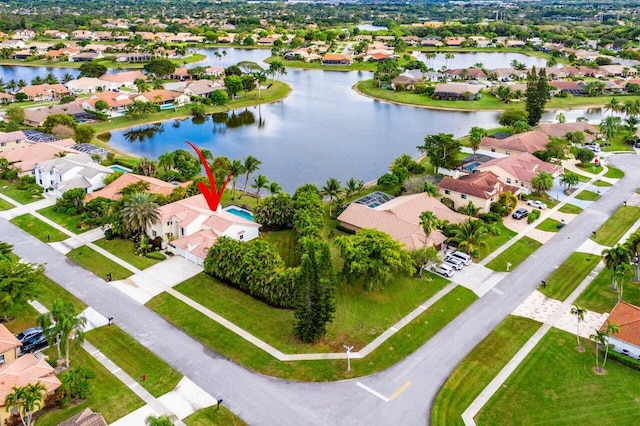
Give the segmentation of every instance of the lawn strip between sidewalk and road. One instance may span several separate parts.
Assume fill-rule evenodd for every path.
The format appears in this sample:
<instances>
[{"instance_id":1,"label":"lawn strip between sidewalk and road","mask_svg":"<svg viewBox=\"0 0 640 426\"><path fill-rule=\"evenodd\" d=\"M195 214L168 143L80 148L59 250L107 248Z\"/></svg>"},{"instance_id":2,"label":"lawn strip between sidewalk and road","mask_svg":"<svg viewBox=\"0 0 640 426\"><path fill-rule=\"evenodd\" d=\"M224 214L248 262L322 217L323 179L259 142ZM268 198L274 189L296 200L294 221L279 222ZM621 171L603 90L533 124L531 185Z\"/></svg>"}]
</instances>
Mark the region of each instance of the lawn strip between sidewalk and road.
<instances>
[{"instance_id":1,"label":"lawn strip between sidewalk and road","mask_svg":"<svg viewBox=\"0 0 640 426\"><path fill-rule=\"evenodd\" d=\"M516 267L538 249L542 244L530 238L525 236L516 241L510 248L499 255L486 264L486 267L495 271L501 272L505 272L512 270ZM507 268L507 264L511 264L509 268Z\"/></svg>"},{"instance_id":2,"label":"lawn strip between sidewalk and road","mask_svg":"<svg viewBox=\"0 0 640 426\"><path fill-rule=\"evenodd\" d=\"M611 273L610 269L604 268L595 278L574 303L584 309L601 313L607 313L611 311L618 301L618 291L612 289ZM620 274L617 278L618 287L622 289L622 299L627 302L640 307L640 287L637 283L632 281L632 276L633 272L626 274Z\"/></svg>"},{"instance_id":3,"label":"lawn strip between sidewalk and road","mask_svg":"<svg viewBox=\"0 0 640 426\"><path fill-rule=\"evenodd\" d=\"M24 214L11 219L10 222L12 223L41 241L46 243L62 241L70 237L68 235L30 214Z\"/></svg>"},{"instance_id":4,"label":"lawn strip between sidewalk and road","mask_svg":"<svg viewBox=\"0 0 640 426\"><path fill-rule=\"evenodd\" d=\"M597 243L601 245L611 247L618 243L627 231L632 227L634 223L640 219L640 207L630 206L621 207L612 215L606 221L597 231L596 236L591 238Z\"/></svg>"},{"instance_id":5,"label":"lawn strip between sidewalk and road","mask_svg":"<svg viewBox=\"0 0 640 426\"><path fill-rule=\"evenodd\" d=\"M574 290L600 262L600 256L578 252L574 252L570 257L557 268L546 280L546 286L538 289L546 296L561 301L565 300Z\"/></svg>"},{"instance_id":6,"label":"lawn strip between sidewalk and road","mask_svg":"<svg viewBox=\"0 0 640 426\"><path fill-rule=\"evenodd\" d=\"M82 218L80 214L71 215L64 212L55 211L56 205L44 208L38 211L41 215L64 227L66 229L76 234L80 234L87 231L89 229L80 229L80 225Z\"/></svg>"},{"instance_id":7,"label":"lawn strip between sidewalk and road","mask_svg":"<svg viewBox=\"0 0 640 426\"><path fill-rule=\"evenodd\" d=\"M95 245L101 248L119 258L138 269L143 270L157 264L160 260L151 258L141 255L136 254L135 250L135 245L133 241L126 239L116 238L109 240L103 238L93 242Z\"/></svg>"},{"instance_id":8,"label":"lawn strip between sidewalk and road","mask_svg":"<svg viewBox=\"0 0 640 426\"><path fill-rule=\"evenodd\" d=\"M104 256L87 246L82 246L70 251L66 256L77 263L84 268L92 272L99 277L106 279L110 273L113 281L122 280L132 275L132 272Z\"/></svg>"}]
</instances>

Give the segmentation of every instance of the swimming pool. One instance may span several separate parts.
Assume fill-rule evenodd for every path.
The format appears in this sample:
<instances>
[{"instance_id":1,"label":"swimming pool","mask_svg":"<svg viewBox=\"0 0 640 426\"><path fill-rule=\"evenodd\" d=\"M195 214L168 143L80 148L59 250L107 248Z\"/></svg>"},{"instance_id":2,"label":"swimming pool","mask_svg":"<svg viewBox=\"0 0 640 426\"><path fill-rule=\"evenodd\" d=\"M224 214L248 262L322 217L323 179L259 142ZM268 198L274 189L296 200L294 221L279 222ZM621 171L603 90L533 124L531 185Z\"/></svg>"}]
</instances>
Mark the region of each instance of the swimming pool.
<instances>
[{"instance_id":1,"label":"swimming pool","mask_svg":"<svg viewBox=\"0 0 640 426\"><path fill-rule=\"evenodd\" d=\"M120 171L124 173L127 173L132 171L133 170L117 165L112 165L108 167L115 171Z\"/></svg>"},{"instance_id":2,"label":"swimming pool","mask_svg":"<svg viewBox=\"0 0 640 426\"><path fill-rule=\"evenodd\" d=\"M247 220L252 221L254 220L252 213L247 210L234 206L229 206L229 207L222 209L225 211Z\"/></svg>"}]
</instances>

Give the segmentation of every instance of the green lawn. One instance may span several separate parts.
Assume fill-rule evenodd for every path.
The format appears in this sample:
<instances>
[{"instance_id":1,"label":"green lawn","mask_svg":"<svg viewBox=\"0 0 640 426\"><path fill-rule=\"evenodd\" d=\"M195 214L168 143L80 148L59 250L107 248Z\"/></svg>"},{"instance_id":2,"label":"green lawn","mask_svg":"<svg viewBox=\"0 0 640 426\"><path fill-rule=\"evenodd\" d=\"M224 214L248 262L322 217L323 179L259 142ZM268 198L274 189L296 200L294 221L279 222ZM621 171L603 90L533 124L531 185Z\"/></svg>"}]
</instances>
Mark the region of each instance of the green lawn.
<instances>
[{"instance_id":1,"label":"green lawn","mask_svg":"<svg viewBox=\"0 0 640 426\"><path fill-rule=\"evenodd\" d=\"M5 200L0 198L0 211L10 210L11 209L15 207L14 205L9 202Z\"/></svg>"},{"instance_id":2,"label":"green lawn","mask_svg":"<svg viewBox=\"0 0 640 426\"><path fill-rule=\"evenodd\" d=\"M608 169L604 176L608 178L612 178L617 179L623 178L625 174L622 170L612 167L608 166Z\"/></svg>"},{"instance_id":3,"label":"green lawn","mask_svg":"<svg viewBox=\"0 0 640 426\"><path fill-rule=\"evenodd\" d=\"M479 248L479 255L476 260L478 261L483 259L498 248L503 245L517 234L517 233L505 227L503 223L501 222L496 225L496 227L500 233L497 236L487 235L484 240L487 244L487 248Z\"/></svg>"},{"instance_id":4,"label":"green lawn","mask_svg":"<svg viewBox=\"0 0 640 426\"><path fill-rule=\"evenodd\" d=\"M261 238L266 241L277 247L277 248L287 267L294 267L299 265L300 259L295 249L296 241L296 235L295 230L281 230L283 231L267 232L261 235Z\"/></svg>"},{"instance_id":5,"label":"green lawn","mask_svg":"<svg viewBox=\"0 0 640 426\"><path fill-rule=\"evenodd\" d=\"M611 290L611 270L604 268L598 275L589 285L576 301L576 305L589 310L601 313L610 312L618 301L617 291ZM618 277L618 286L622 288L623 300L636 306L640 305L640 287L637 283L632 281L633 271L630 275L624 278Z\"/></svg>"},{"instance_id":6,"label":"green lawn","mask_svg":"<svg viewBox=\"0 0 640 426\"><path fill-rule=\"evenodd\" d=\"M205 274L201 273L175 287L175 289L241 327L285 353L322 352L340 351L341 346L348 343L361 348L445 286L447 282L443 278L427 273L422 280L417 278L400 278L390 283L381 291L365 292L360 285L339 284L336 300L335 320L327 326L327 334L319 343L308 345L298 341L293 332L294 316L292 310L273 308L232 287L228 286Z\"/></svg>"},{"instance_id":7,"label":"green lawn","mask_svg":"<svg viewBox=\"0 0 640 426\"><path fill-rule=\"evenodd\" d=\"M240 419L240 418L236 416L230 411L224 407L224 401L219 408L215 405L195 412L189 416L182 420L188 426L242 426L247 424Z\"/></svg>"},{"instance_id":8,"label":"green lawn","mask_svg":"<svg viewBox=\"0 0 640 426\"><path fill-rule=\"evenodd\" d=\"M559 232L558 225L561 225L560 221L555 220L550 218L546 218L543 222L539 224L536 228L537 229L548 232Z\"/></svg>"},{"instance_id":9,"label":"green lawn","mask_svg":"<svg viewBox=\"0 0 640 426\"><path fill-rule=\"evenodd\" d=\"M576 199L584 201L595 201L599 199L600 195L596 193L589 190L583 190L575 196Z\"/></svg>"},{"instance_id":10,"label":"green lawn","mask_svg":"<svg viewBox=\"0 0 640 426\"><path fill-rule=\"evenodd\" d=\"M114 325L99 327L87 333L86 338L90 342L155 397L159 397L173 390L180 380L182 375L118 327ZM140 380L143 375L147 376L145 380Z\"/></svg>"},{"instance_id":11,"label":"green lawn","mask_svg":"<svg viewBox=\"0 0 640 426\"><path fill-rule=\"evenodd\" d=\"M621 207L596 231L596 237L592 239L599 244L606 246L615 246L623 236L640 217L640 207L629 206L627 207Z\"/></svg>"},{"instance_id":12,"label":"green lawn","mask_svg":"<svg viewBox=\"0 0 640 426\"><path fill-rule=\"evenodd\" d=\"M584 210L580 207L576 206L572 204L567 203L560 207L558 211L562 213L571 214L578 214L582 212Z\"/></svg>"},{"instance_id":13,"label":"green lawn","mask_svg":"<svg viewBox=\"0 0 640 426\"><path fill-rule=\"evenodd\" d=\"M547 283L546 288L540 288L540 291L547 296L561 301L565 300L571 293L586 277L593 268L595 268L600 260L599 256L577 252L574 252L570 257L556 269L546 280Z\"/></svg>"},{"instance_id":14,"label":"green lawn","mask_svg":"<svg viewBox=\"0 0 640 426\"><path fill-rule=\"evenodd\" d=\"M594 186L599 187L610 187L613 185L610 183L599 179L593 182L593 184Z\"/></svg>"},{"instance_id":15,"label":"green lawn","mask_svg":"<svg viewBox=\"0 0 640 426\"><path fill-rule=\"evenodd\" d=\"M143 270L161 261L143 256L135 254L133 241L125 239L117 238L110 240L102 238L93 243L128 263L137 268Z\"/></svg>"},{"instance_id":16,"label":"green lawn","mask_svg":"<svg viewBox=\"0 0 640 426\"><path fill-rule=\"evenodd\" d=\"M70 237L61 231L44 222L30 214L23 214L25 215L18 216L10 220L10 222L35 237L44 242L56 242L65 240Z\"/></svg>"},{"instance_id":17,"label":"green lawn","mask_svg":"<svg viewBox=\"0 0 640 426\"><path fill-rule=\"evenodd\" d=\"M82 348L76 348L71 351L71 366L84 365L94 371L97 377L91 381L91 397L77 404L73 404L65 409L46 410L37 418L36 426L54 426L87 408L102 414L108 424L145 405L143 401ZM55 351L54 348L47 351Z\"/></svg>"},{"instance_id":18,"label":"green lawn","mask_svg":"<svg viewBox=\"0 0 640 426\"><path fill-rule=\"evenodd\" d=\"M574 335L557 329L552 328L533 351L516 370L481 411L475 420L479 426L494 425L552 425L557 426L568 425L608 425L615 426L636 424L638 419L638 396L640 392L639 372L610 360L606 365L606 375L596 375L593 370L595 365L594 346L591 342L582 340L587 350L582 353L575 350L576 340Z\"/></svg>"},{"instance_id":19,"label":"green lawn","mask_svg":"<svg viewBox=\"0 0 640 426\"><path fill-rule=\"evenodd\" d=\"M77 263L81 266L97 275L99 277L105 279L110 272L111 272L113 280L120 280L128 277L132 275L132 272L100 254L94 250L86 246L81 246L81 247L74 249L67 254L67 257Z\"/></svg>"},{"instance_id":20,"label":"green lawn","mask_svg":"<svg viewBox=\"0 0 640 426\"><path fill-rule=\"evenodd\" d=\"M475 348L455 369L436 397L431 414L431 424L435 426L448 425L463 425L461 415L494 377L508 362L534 333L540 327L540 323L530 319L514 316L509 316Z\"/></svg>"},{"instance_id":21,"label":"green lawn","mask_svg":"<svg viewBox=\"0 0 640 426\"><path fill-rule=\"evenodd\" d=\"M366 375L379 371L396 363L419 347L474 302L478 298L471 291L461 287L457 287L384 343L375 351L363 360L352 360L352 372L346 372L346 360L331 360L288 362L279 362L265 352L240 338L235 334L166 293L162 293L148 302L147 306L156 311L166 319L216 351L240 364L263 374L289 379L309 381L338 380Z\"/></svg>"},{"instance_id":22,"label":"green lawn","mask_svg":"<svg viewBox=\"0 0 640 426\"><path fill-rule=\"evenodd\" d=\"M508 249L486 264L487 267L495 271L503 272L507 271L506 263L511 263L511 271L527 258L541 246L542 244L530 238L525 236L517 241Z\"/></svg>"},{"instance_id":23,"label":"green lawn","mask_svg":"<svg viewBox=\"0 0 640 426\"><path fill-rule=\"evenodd\" d=\"M17 184L6 180L0 179L0 191L5 195L16 201L21 204L28 204L35 201L39 200L43 198L42 193L42 189L39 187L35 187L30 190L21 190L17 188ZM5 190L5 186L7 187Z\"/></svg>"},{"instance_id":24,"label":"green lawn","mask_svg":"<svg viewBox=\"0 0 640 426\"><path fill-rule=\"evenodd\" d=\"M38 212L49 219L55 222L76 234L79 234L87 230L80 229L81 217L80 215L68 215L65 213L61 213L54 210L55 206L51 206L40 210Z\"/></svg>"}]
</instances>

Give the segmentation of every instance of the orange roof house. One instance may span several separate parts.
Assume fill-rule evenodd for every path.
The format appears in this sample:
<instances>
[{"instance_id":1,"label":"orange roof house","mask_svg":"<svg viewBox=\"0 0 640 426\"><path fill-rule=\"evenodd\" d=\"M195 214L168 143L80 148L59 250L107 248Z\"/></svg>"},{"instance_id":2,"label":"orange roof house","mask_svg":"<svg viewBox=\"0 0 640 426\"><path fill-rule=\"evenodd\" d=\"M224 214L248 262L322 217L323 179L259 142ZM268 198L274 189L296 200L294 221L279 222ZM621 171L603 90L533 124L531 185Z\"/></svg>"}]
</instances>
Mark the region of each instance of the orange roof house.
<instances>
[{"instance_id":1,"label":"orange roof house","mask_svg":"<svg viewBox=\"0 0 640 426\"><path fill-rule=\"evenodd\" d=\"M325 54L322 59L322 64L327 65L350 65L353 63L353 59L351 56L339 54Z\"/></svg>"},{"instance_id":2,"label":"orange roof house","mask_svg":"<svg viewBox=\"0 0 640 426\"><path fill-rule=\"evenodd\" d=\"M491 203L495 202L501 194L509 191L516 196L520 194L520 188L501 182L496 174L490 171L484 171L458 177L445 177L438 185L439 190L444 193L444 196L453 200L456 209L469 203L470 202L480 209L480 213L485 213L490 211Z\"/></svg>"},{"instance_id":3,"label":"orange roof house","mask_svg":"<svg viewBox=\"0 0 640 426\"><path fill-rule=\"evenodd\" d=\"M170 195L177 187L187 187L191 182L187 182L179 183L175 182L169 183L156 178L129 173L125 173L103 188L94 192L87 194L84 200L86 202L90 201L95 198L102 197L113 200L117 200L121 198L120 192L126 187L137 182L145 182L149 183L149 193L166 196Z\"/></svg>"},{"instance_id":4,"label":"orange roof house","mask_svg":"<svg viewBox=\"0 0 640 426\"><path fill-rule=\"evenodd\" d=\"M398 197L373 208L356 203L351 203L338 218L341 225L348 229L355 231L366 228L377 229L388 234L395 240L405 245L407 249L414 250L426 246L432 245L438 247L447 239L439 230L433 230L427 238L420 224L420 214L425 211L431 211L440 219L445 219L452 223L461 223L469 217L451 210L437 199L425 193L420 193Z\"/></svg>"},{"instance_id":5,"label":"orange roof house","mask_svg":"<svg viewBox=\"0 0 640 426\"><path fill-rule=\"evenodd\" d=\"M523 153L533 153L540 150L545 150L549 142L549 136L543 132L537 131L530 131L523 133L513 135L504 139L498 139L490 137L484 137L481 142L481 149L489 150L491 151L509 155Z\"/></svg>"},{"instance_id":6,"label":"orange roof house","mask_svg":"<svg viewBox=\"0 0 640 426\"><path fill-rule=\"evenodd\" d=\"M50 160L54 158L62 152L75 153L78 152L70 148L76 143L73 139L67 139L59 140L54 142L40 143L26 143L20 148L13 149L8 151L0 152L0 158L6 158L11 166L20 170L20 175L33 175L36 164L41 162Z\"/></svg>"},{"instance_id":7,"label":"orange roof house","mask_svg":"<svg viewBox=\"0 0 640 426\"><path fill-rule=\"evenodd\" d=\"M26 86L19 90L18 93L24 93L28 96L28 100L35 101L40 101L60 99L60 98L71 94L70 90L62 84L40 84L42 85Z\"/></svg>"},{"instance_id":8,"label":"orange roof house","mask_svg":"<svg viewBox=\"0 0 640 426\"><path fill-rule=\"evenodd\" d=\"M608 341L614 351L627 355L636 359L640 359L640 307L628 303L623 301L618 301L608 317L607 321L612 324L617 324L620 328L618 333L609 336ZM605 322L600 329L602 331L606 330L607 322Z\"/></svg>"},{"instance_id":9,"label":"orange roof house","mask_svg":"<svg viewBox=\"0 0 640 426\"><path fill-rule=\"evenodd\" d=\"M564 123L542 123L538 125L539 130L548 135L549 137L564 138L566 134L578 131L584 133L586 142L595 140L596 136L599 132L596 128L587 122Z\"/></svg>"},{"instance_id":10,"label":"orange roof house","mask_svg":"<svg viewBox=\"0 0 640 426\"><path fill-rule=\"evenodd\" d=\"M563 166L545 162L528 153L521 153L501 158L495 158L475 168L479 171L490 171L497 175L501 181L509 185L517 186L523 189L523 192L528 192L531 187L531 179L536 176L542 171L546 171L555 177L559 176L563 171Z\"/></svg>"}]
</instances>

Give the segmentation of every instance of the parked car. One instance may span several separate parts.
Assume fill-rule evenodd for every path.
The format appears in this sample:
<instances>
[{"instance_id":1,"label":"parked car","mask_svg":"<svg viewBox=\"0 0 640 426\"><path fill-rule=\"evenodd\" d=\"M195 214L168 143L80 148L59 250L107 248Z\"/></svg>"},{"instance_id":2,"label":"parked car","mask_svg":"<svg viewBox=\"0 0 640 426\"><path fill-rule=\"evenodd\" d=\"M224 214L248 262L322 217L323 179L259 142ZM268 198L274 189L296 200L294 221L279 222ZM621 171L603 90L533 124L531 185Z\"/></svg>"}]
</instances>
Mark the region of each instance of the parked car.
<instances>
[{"instance_id":1,"label":"parked car","mask_svg":"<svg viewBox=\"0 0 640 426\"><path fill-rule=\"evenodd\" d=\"M34 327L27 329L15 335L18 340L24 345L27 340L36 335L43 333L43 329L40 327Z\"/></svg>"},{"instance_id":2,"label":"parked car","mask_svg":"<svg viewBox=\"0 0 640 426\"><path fill-rule=\"evenodd\" d=\"M547 207L548 206L544 203L540 201L536 200L528 200L527 203L527 205L529 205L535 208L541 209L546 209Z\"/></svg>"},{"instance_id":3,"label":"parked car","mask_svg":"<svg viewBox=\"0 0 640 426\"><path fill-rule=\"evenodd\" d=\"M43 332L35 335L28 339L23 345L21 349L21 353L32 353L45 348L49 346L48 342Z\"/></svg>"},{"instance_id":4,"label":"parked car","mask_svg":"<svg viewBox=\"0 0 640 426\"><path fill-rule=\"evenodd\" d=\"M599 143L588 143L584 145L584 147L596 153L601 151L601 147Z\"/></svg>"},{"instance_id":5,"label":"parked car","mask_svg":"<svg viewBox=\"0 0 640 426\"><path fill-rule=\"evenodd\" d=\"M451 267L455 270L460 270L465 266L463 261L462 260L455 257L444 258L443 264L444 264Z\"/></svg>"},{"instance_id":6,"label":"parked car","mask_svg":"<svg viewBox=\"0 0 640 426\"><path fill-rule=\"evenodd\" d=\"M440 265L435 265L431 267L431 270L448 278L452 276L454 273L454 269L451 267L445 264L438 264Z\"/></svg>"},{"instance_id":7,"label":"parked car","mask_svg":"<svg viewBox=\"0 0 640 426\"><path fill-rule=\"evenodd\" d=\"M519 208L521 209L517 209L512 215L513 218L517 220L519 220L527 216L528 216L528 210L524 208Z\"/></svg>"},{"instance_id":8,"label":"parked car","mask_svg":"<svg viewBox=\"0 0 640 426\"><path fill-rule=\"evenodd\" d=\"M472 259L471 256L465 253L459 251L455 251L447 254L446 253L445 260L446 260L450 258L454 258L462 260L464 263L464 265L468 265L472 263Z\"/></svg>"}]
</instances>

